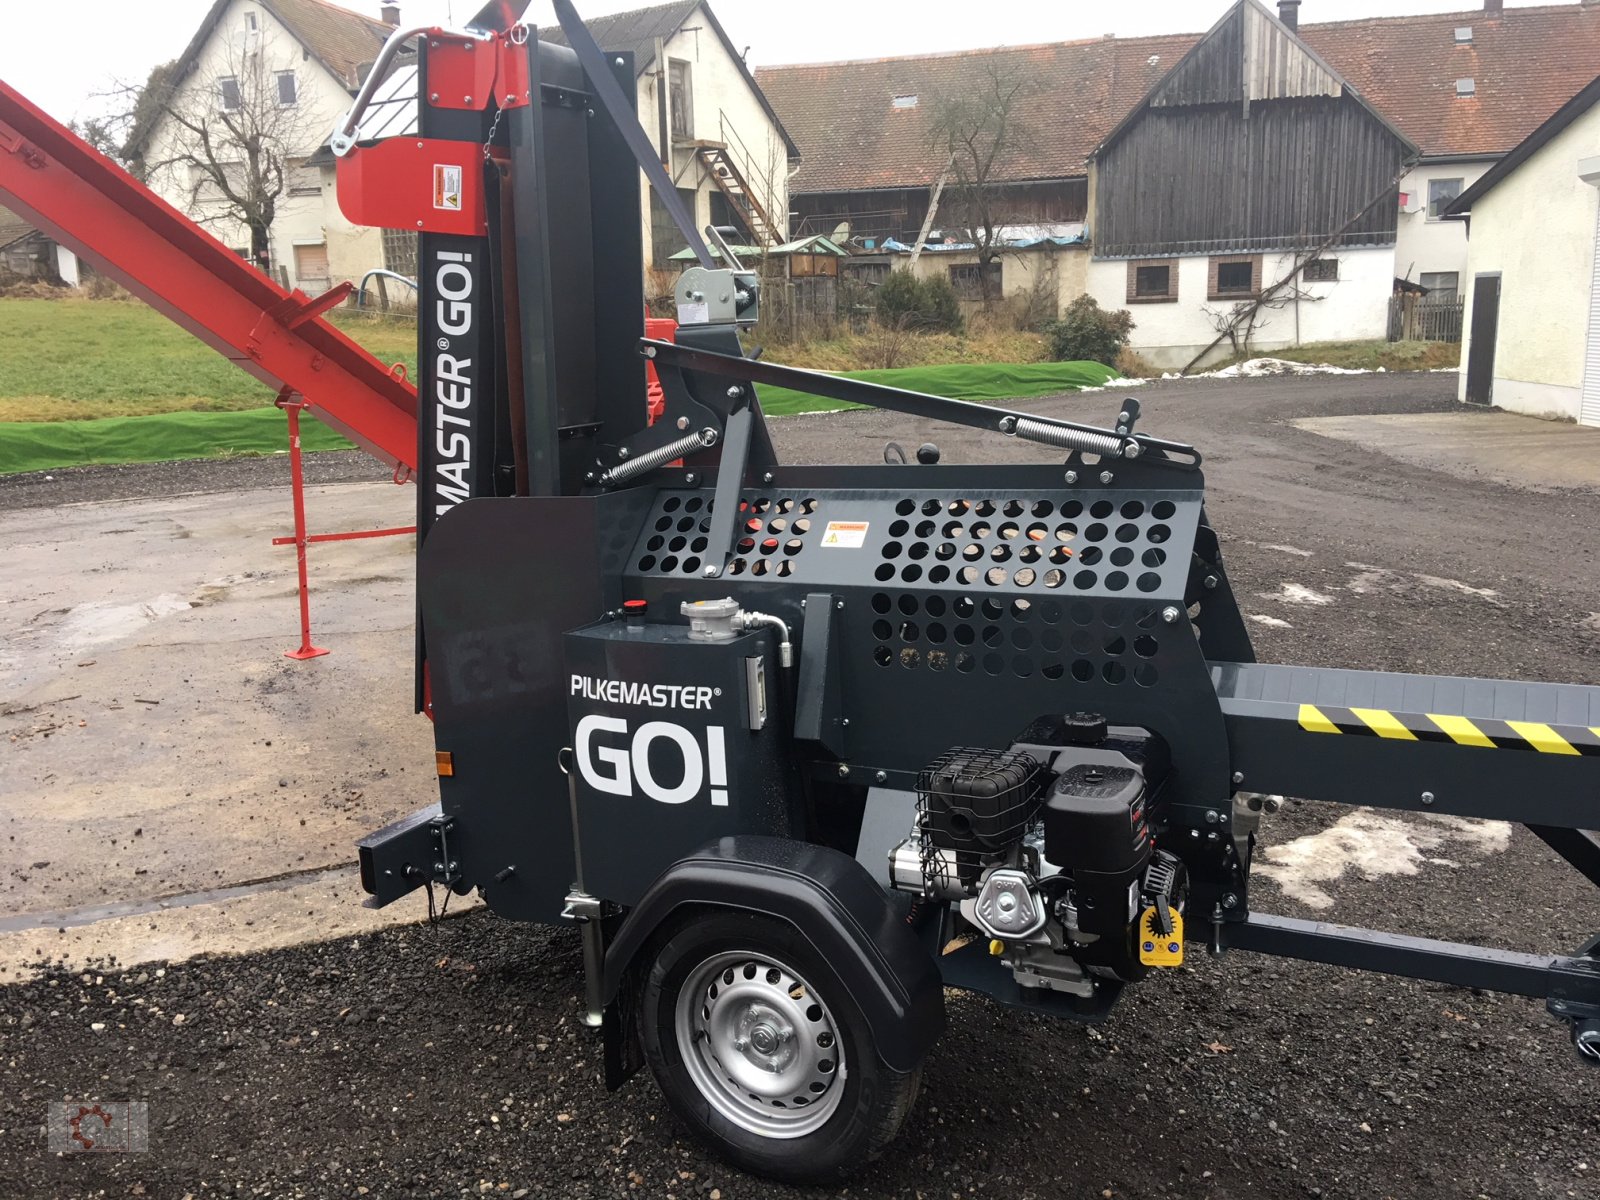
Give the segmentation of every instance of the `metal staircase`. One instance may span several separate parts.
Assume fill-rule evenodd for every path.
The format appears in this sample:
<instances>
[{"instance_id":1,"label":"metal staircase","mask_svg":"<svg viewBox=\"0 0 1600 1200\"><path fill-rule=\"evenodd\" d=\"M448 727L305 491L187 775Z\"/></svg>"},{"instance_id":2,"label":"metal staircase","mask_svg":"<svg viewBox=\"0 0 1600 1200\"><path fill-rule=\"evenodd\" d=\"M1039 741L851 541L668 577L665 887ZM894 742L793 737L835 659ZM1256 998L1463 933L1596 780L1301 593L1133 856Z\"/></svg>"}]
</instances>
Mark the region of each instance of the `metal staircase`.
<instances>
[{"instance_id":1,"label":"metal staircase","mask_svg":"<svg viewBox=\"0 0 1600 1200\"><path fill-rule=\"evenodd\" d=\"M752 234L755 244L766 248L779 242L778 228L758 194L751 186L725 143L702 141L696 144L696 152L715 184L728 200L733 211Z\"/></svg>"}]
</instances>

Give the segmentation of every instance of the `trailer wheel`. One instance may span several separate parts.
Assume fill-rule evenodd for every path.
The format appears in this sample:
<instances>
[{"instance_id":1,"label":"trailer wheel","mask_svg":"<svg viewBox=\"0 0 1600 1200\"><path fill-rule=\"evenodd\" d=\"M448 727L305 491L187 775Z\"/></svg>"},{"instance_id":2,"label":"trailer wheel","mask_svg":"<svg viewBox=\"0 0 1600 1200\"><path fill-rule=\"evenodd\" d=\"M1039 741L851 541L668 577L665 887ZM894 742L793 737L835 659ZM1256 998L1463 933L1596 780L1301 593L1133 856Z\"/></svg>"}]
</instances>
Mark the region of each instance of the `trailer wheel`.
<instances>
[{"instance_id":1,"label":"trailer wheel","mask_svg":"<svg viewBox=\"0 0 1600 1200\"><path fill-rule=\"evenodd\" d=\"M833 978L809 944L787 923L753 913L721 912L682 923L659 941L643 987L639 1010L640 1034L646 1057L666 1097L680 1118L719 1154L751 1172L789 1181L831 1181L884 1148L898 1133L914 1102L921 1071L896 1072L881 1061L863 1013L848 992L818 988L815 981Z\"/></svg>"}]
</instances>

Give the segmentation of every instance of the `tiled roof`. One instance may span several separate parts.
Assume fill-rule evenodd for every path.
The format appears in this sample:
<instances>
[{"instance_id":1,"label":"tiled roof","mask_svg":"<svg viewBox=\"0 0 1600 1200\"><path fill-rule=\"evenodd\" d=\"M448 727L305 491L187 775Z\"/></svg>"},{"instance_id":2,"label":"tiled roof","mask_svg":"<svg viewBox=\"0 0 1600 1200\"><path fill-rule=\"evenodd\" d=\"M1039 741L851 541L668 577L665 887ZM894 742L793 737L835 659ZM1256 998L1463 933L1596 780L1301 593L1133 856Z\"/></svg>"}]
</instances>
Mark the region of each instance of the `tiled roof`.
<instances>
[{"instance_id":1,"label":"tiled roof","mask_svg":"<svg viewBox=\"0 0 1600 1200\"><path fill-rule=\"evenodd\" d=\"M937 149L932 132L940 99L973 91L990 78L1038 80L1038 89L1020 102L1016 116L1029 146L997 164L993 179L1009 181L1081 176L1093 148L1196 42L1199 34L1155 38L1114 39L758 70L757 79L801 149L801 166L790 185L792 193L928 186L944 168L948 156Z\"/></svg>"},{"instance_id":2,"label":"tiled roof","mask_svg":"<svg viewBox=\"0 0 1600 1200\"><path fill-rule=\"evenodd\" d=\"M354 88L360 86L362 69L375 59L384 42L393 30L382 21L321 0L263 0L264 6L289 28L305 47L349 87Z\"/></svg>"},{"instance_id":3,"label":"tiled roof","mask_svg":"<svg viewBox=\"0 0 1600 1200\"><path fill-rule=\"evenodd\" d=\"M30 235L35 231L33 226L8 209L0 207L0 249Z\"/></svg>"},{"instance_id":4,"label":"tiled roof","mask_svg":"<svg viewBox=\"0 0 1600 1200\"><path fill-rule=\"evenodd\" d=\"M656 38L669 38L687 21L697 7L699 0L681 0L678 2L587 19L585 23L601 49L612 53L632 52L635 57L635 70L642 75L654 59ZM540 26L539 37L545 41L566 45L565 35L558 25Z\"/></svg>"},{"instance_id":5,"label":"tiled roof","mask_svg":"<svg viewBox=\"0 0 1600 1200\"><path fill-rule=\"evenodd\" d=\"M996 179L1015 180L1082 176L1093 149L1202 36L1198 34L1121 38L923 56L761 69L756 78L800 147L803 158L790 190L797 193L929 186L945 164L930 134L936 99L970 89L986 70L1038 75L1047 84L1019 113L1032 138L1030 149L1001 164ZM1600 72L1600 6L1574 2L1488 14L1482 10L1301 25L1301 38L1430 158L1506 153ZM1476 96L1458 100L1456 80L1473 78ZM1472 43L1457 44L1454 31L1469 25ZM896 107L895 97L917 97L916 107Z\"/></svg>"}]
</instances>

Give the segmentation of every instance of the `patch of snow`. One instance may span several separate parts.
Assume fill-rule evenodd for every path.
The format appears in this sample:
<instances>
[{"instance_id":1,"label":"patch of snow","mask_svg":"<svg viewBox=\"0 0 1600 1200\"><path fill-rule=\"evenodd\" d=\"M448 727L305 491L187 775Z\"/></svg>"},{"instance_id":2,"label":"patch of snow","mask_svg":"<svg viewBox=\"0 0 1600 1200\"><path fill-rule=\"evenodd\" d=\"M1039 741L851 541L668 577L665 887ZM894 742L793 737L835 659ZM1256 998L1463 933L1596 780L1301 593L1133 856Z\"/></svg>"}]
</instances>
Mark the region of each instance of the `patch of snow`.
<instances>
[{"instance_id":1,"label":"patch of snow","mask_svg":"<svg viewBox=\"0 0 1600 1200\"><path fill-rule=\"evenodd\" d=\"M1294 627L1288 622L1273 616L1261 614L1249 614L1248 619L1268 627L1290 629Z\"/></svg>"},{"instance_id":2,"label":"patch of snow","mask_svg":"<svg viewBox=\"0 0 1600 1200\"><path fill-rule=\"evenodd\" d=\"M1333 906L1334 898L1325 887L1353 870L1366 880L1416 875L1423 863L1458 866L1457 860L1433 853L1447 847L1479 858L1505 850L1510 840L1510 826L1504 823L1431 815L1415 818L1363 810L1348 814L1323 831L1268 848L1256 858L1252 873L1272 880L1285 894L1319 910Z\"/></svg>"},{"instance_id":3,"label":"patch of snow","mask_svg":"<svg viewBox=\"0 0 1600 1200\"><path fill-rule=\"evenodd\" d=\"M1284 544L1274 544L1268 543L1260 545L1265 549L1307 558L1314 556L1312 551Z\"/></svg>"},{"instance_id":4,"label":"patch of snow","mask_svg":"<svg viewBox=\"0 0 1600 1200\"><path fill-rule=\"evenodd\" d=\"M1328 364L1301 363L1277 358L1262 357L1248 360L1212 371L1193 374L1186 378L1212 378L1219 379L1322 375L1361 375L1374 373L1371 369L1357 368L1342 368ZM1163 378L1184 378L1179 373L1166 373Z\"/></svg>"},{"instance_id":5,"label":"patch of snow","mask_svg":"<svg viewBox=\"0 0 1600 1200\"><path fill-rule=\"evenodd\" d=\"M1291 582L1286 582L1281 585L1280 593L1274 594L1263 594L1261 598L1299 605L1328 605L1334 603L1334 598L1320 593L1306 586Z\"/></svg>"},{"instance_id":6,"label":"patch of snow","mask_svg":"<svg viewBox=\"0 0 1600 1200\"><path fill-rule=\"evenodd\" d=\"M1143 378L1135 378L1117 377L1107 381L1101 385L1083 387L1077 390L1084 393L1126 389L1147 385L1151 380Z\"/></svg>"},{"instance_id":7,"label":"patch of snow","mask_svg":"<svg viewBox=\"0 0 1600 1200\"><path fill-rule=\"evenodd\" d=\"M1474 587L1460 581L1417 573L1415 579L1427 586L1453 591L1483 599L1498 605L1498 592L1494 589Z\"/></svg>"}]
</instances>

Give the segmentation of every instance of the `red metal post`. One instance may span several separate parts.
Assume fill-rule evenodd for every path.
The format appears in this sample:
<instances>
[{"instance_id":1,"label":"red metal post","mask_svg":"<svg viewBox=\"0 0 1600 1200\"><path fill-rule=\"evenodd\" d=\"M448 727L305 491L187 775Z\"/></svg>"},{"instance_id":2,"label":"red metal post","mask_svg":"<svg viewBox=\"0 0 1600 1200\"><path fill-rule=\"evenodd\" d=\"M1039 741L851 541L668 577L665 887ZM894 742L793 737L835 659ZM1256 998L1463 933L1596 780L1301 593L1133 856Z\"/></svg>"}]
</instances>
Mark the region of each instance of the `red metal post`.
<instances>
[{"instance_id":1,"label":"red metal post","mask_svg":"<svg viewBox=\"0 0 1600 1200\"><path fill-rule=\"evenodd\" d=\"M275 403L286 412L288 422L294 527L294 542L296 547L301 627L301 644L297 649L285 652L285 657L301 660L327 655L330 651L313 645L311 641L307 553L308 539L305 511L302 453L299 425L300 410L308 406L304 400L290 399L293 394L286 386Z\"/></svg>"}]
</instances>

